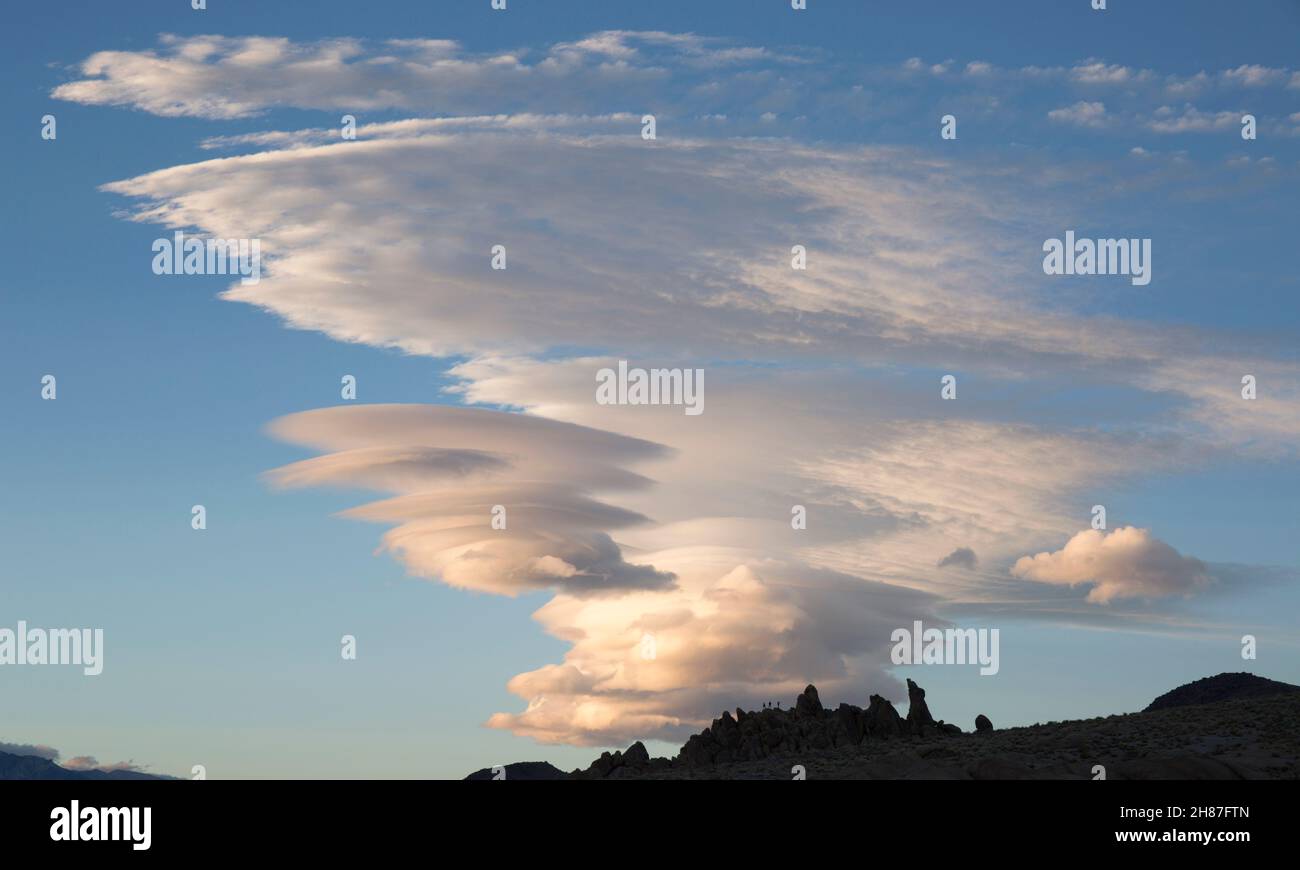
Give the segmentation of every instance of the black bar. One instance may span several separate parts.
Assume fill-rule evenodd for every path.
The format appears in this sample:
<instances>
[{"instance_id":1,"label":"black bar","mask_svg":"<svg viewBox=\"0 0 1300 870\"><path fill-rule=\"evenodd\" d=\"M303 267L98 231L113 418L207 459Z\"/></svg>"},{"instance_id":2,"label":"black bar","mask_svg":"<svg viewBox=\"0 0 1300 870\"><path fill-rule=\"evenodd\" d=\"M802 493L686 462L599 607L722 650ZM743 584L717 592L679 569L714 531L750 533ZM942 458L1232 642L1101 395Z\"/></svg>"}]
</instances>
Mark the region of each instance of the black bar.
<instances>
[{"instance_id":1,"label":"black bar","mask_svg":"<svg viewBox=\"0 0 1300 870\"><path fill-rule=\"evenodd\" d=\"M1120 854L1134 851L1180 859L1196 851L1230 856L1244 849L1285 847L1295 834L1286 828L1298 790L1286 782L1005 782L963 783L912 781L841 782L829 789L809 781L761 785L720 784L596 786L581 783L508 786L418 781L293 781L45 782L0 783L5 852L34 850L51 856L203 856L278 855L330 857L438 847L435 853L449 860L461 847L494 855L586 854L628 860L651 842L692 857L703 854L740 855L760 843L808 848L820 860L847 846L857 853L877 841L913 848L928 856L952 849L974 857L1051 846L1054 860L1102 851ZM149 849L137 851L128 837L117 841L54 841L51 815L76 800L79 808L150 807ZM1246 839L1230 842L1215 837L1240 834ZM1154 842L1133 842L1130 831Z\"/></svg>"}]
</instances>

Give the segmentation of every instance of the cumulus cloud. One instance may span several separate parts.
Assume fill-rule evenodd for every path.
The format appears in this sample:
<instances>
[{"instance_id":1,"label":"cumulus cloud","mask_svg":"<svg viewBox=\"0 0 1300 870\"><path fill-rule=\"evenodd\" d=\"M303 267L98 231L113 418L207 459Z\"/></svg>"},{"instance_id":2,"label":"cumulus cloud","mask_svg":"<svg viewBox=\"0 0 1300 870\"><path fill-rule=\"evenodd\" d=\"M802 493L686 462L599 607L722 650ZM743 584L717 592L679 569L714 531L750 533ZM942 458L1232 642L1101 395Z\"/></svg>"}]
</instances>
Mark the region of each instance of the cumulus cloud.
<instances>
[{"instance_id":1,"label":"cumulus cloud","mask_svg":"<svg viewBox=\"0 0 1300 870\"><path fill-rule=\"evenodd\" d=\"M1208 132L1230 128L1240 124L1242 111L1205 112L1189 104L1178 110L1169 106L1160 106L1147 122L1147 127L1154 132L1165 133Z\"/></svg>"},{"instance_id":2,"label":"cumulus cloud","mask_svg":"<svg viewBox=\"0 0 1300 870\"><path fill-rule=\"evenodd\" d=\"M1236 68L1227 70L1222 73L1223 78L1229 82L1247 87L1259 87L1278 84L1288 81L1290 72L1286 69L1272 68L1256 64L1244 64Z\"/></svg>"},{"instance_id":3,"label":"cumulus cloud","mask_svg":"<svg viewBox=\"0 0 1300 870\"><path fill-rule=\"evenodd\" d=\"M1120 527L1109 533L1094 529L1078 532L1061 550L1022 557L1013 565L1012 572L1015 576L1043 583L1070 586L1085 584L1092 586L1086 598L1089 602L1104 604L1123 598L1154 598L1191 593L1212 581L1203 563L1194 558L1181 555L1174 548L1152 536L1148 530L1134 527Z\"/></svg>"},{"instance_id":4,"label":"cumulus cloud","mask_svg":"<svg viewBox=\"0 0 1300 870\"><path fill-rule=\"evenodd\" d=\"M893 519L867 541L830 541L818 545L817 563L869 577L936 590L961 599L1014 598L1016 594L995 571L948 571L937 563L963 546L982 554L985 564L1005 565L1032 542L1055 540L1077 526L1070 498L1101 482L1163 467L1182 451L1175 442L1162 457L1158 442L1002 423L966 421L915 421L872 426L870 447L848 447L811 458L800 467L807 476L822 483L837 500L864 505Z\"/></svg>"},{"instance_id":5,"label":"cumulus cloud","mask_svg":"<svg viewBox=\"0 0 1300 870\"><path fill-rule=\"evenodd\" d=\"M1086 127L1103 127L1107 120L1105 105L1099 101L1080 101L1069 107L1056 109L1048 111L1048 116L1052 121Z\"/></svg>"},{"instance_id":6,"label":"cumulus cloud","mask_svg":"<svg viewBox=\"0 0 1300 870\"><path fill-rule=\"evenodd\" d=\"M1110 64L1097 60L1090 60L1074 66L1070 71L1070 78L1078 82L1089 84L1122 84L1150 79L1152 75L1150 71L1144 70L1135 70L1129 67L1115 64Z\"/></svg>"},{"instance_id":7,"label":"cumulus cloud","mask_svg":"<svg viewBox=\"0 0 1300 870\"><path fill-rule=\"evenodd\" d=\"M1103 89L1113 92L1123 91L1136 98L1145 99L1158 97L1161 93L1189 95L1214 88L1223 91L1247 88L1280 87L1295 88L1300 80L1300 72L1255 64L1246 64L1212 73L1201 71L1194 74L1164 74L1152 69L1128 66L1093 57L1069 65L1008 67L981 61L971 61L964 66L966 75L980 77L982 86L987 87L990 79L1045 88L1072 85L1094 92ZM902 70L913 73L927 71L935 75L945 74L955 61L932 64L919 57L911 57L902 64Z\"/></svg>"},{"instance_id":8,"label":"cumulus cloud","mask_svg":"<svg viewBox=\"0 0 1300 870\"><path fill-rule=\"evenodd\" d=\"M656 563L671 567L679 577L679 588L664 594L641 594L591 601L558 595L534 616L548 631L573 643L563 661L512 678L508 689L528 702L524 713L494 715L487 724L542 741L608 746L646 737L678 741L730 706L758 707L762 702L799 692L810 679L816 682L823 698L863 703L871 692L900 697L898 681L888 674L889 633L915 619L933 620L934 597L905 588L866 583L858 578L759 557L741 550L713 547L653 553Z\"/></svg>"}]
</instances>

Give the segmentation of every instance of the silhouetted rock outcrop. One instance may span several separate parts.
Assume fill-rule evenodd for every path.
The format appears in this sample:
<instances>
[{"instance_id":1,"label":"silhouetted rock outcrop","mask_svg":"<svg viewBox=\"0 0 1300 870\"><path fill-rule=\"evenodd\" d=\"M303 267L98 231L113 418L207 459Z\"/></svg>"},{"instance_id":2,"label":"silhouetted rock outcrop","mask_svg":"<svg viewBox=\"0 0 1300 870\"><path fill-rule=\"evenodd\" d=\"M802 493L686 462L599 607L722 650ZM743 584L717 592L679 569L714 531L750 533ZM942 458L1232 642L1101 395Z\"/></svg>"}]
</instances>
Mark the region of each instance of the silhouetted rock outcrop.
<instances>
[{"instance_id":1,"label":"silhouetted rock outcrop","mask_svg":"<svg viewBox=\"0 0 1300 870\"><path fill-rule=\"evenodd\" d=\"M605 752L588 767L566 775L545 762L530 762L506 766L505 779L606 779L629 778L670 768L692 769L765 759L770 757L817 752L858 745L866 741L889 740L913 735L930 737L962 734L958 726L934 721L924 701L925 691L908 679L909 694L912 700L907 721L902 718L889 700L879 695L871 695L867 709L841 702L835 710L824 709L815 685L808 685L789 709L767 707L754 711L724 711L708 728L689 738L674 759L652 758L639 740L623 751ZM491 768L472 773L467 779L494 779Z\"/></svg>"},{"instance_id":2,"label":"silhouetted rock outcrop","mask_svg":"<svg viewBox=\"0 0 1300 870\"><path fill-rule=\"evenodd\" d=\"M1300 692L1300 687L1264 678L1245 672L1225 673L1188 683L1158 697L1143 710L1146 712L1176 707L1271 696L1291 692Z\"/></svg>"},{"instance_id":3,"label":"silhouetted rock outcrop","mask_svg":"<svg viewBox=\"0 0 1300 870\"><path fill-rule=\"evenodd\" d=\"M820 717L824 711L815 686L809 684L804 692L796 698L795 711L797 716Z\"/></svg>"},{"instance_id":4,"label":"silhouetted rock outcrop","mask_svg":"<svg viewBox=\"0 0 1300 870\"><path fill-rule=\"evenodd\" d=\"M871 695L870 704L864 715L864 731L871 736L886 738L901 735L904 730L904 723L891 702L879 695Z\"/></svg>"},{"instance_id":5,"label":"silhouetted rock outcrop","mask_svg":"<svg viewBox=\"0 0 1300 870\"><path fill-rule=\"evenodd\" d=\"M907 720L902 719L890 701L878 695L871 695L867 710L842 702L832 711L823 707L815 686L810 685L797 697L793 710L767 708L750 712L737 710L735 719L726 712L706 730L689 738L671 765L690 768L758 760L769 757L855 746L867 740L883 740L913 734L921 736L956 735L963 733L957 726L934 721L924 701L924 691L909 679L909 694L914 698Z\"/></svg>"},{"instance_id":6,"label":"silhouetted rock outcrop","mask_svg":"<svg viewBox=\"0 0 1300 870\"><path fill-rule=\"evenodd\" d=\"M593 779L601 779L633 777L655 768L668 766L671 762L665 758L651 758L647 749L642 742L637 741L622 752L605 752L586 770L575 770L572 775L576 778ZM723 717L734 725L729 713L724 712Z\"/></svg>"},{"instance_id":7,"label":"silhouetted rock outcrop","mask_svg":"<svg viewBox=\"0 0 1300 870\"><path fill-rule=\"evenodd\" d=\"M978 714L975 720L975 729L977 733L991 732L993 730L993 726L990 720L984 714Z\"/></svg>"},{"instance_id":8,"label":"silhouetted rock outcrop","mask_svg":"<svg viewBox=\"0 0 1300 870\"><path fill-rule=\"evenodd\" d=\"M908 731L917 736L928 736L937 730L936 723L931 714L925 701L925 691L910 679L906 679L909 699L909 710L907 718Z\"/></svg>"}]
</instances>

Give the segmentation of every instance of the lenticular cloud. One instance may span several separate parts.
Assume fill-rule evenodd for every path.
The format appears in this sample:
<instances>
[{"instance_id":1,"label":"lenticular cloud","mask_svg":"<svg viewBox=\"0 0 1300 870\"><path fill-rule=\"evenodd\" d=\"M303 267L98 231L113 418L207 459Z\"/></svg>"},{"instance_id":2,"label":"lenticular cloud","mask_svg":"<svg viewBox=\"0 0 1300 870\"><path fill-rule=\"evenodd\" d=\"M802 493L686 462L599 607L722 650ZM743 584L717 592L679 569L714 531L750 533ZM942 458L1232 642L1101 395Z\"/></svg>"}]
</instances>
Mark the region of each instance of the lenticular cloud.
<instances>
[{"instance_id":1,"label":"lenticular cloud","mask_svg":"<svg viewBox=\"0 0 1300 870\"><path fill-rule=\"evenodd\" d=\"M1040 172L912 148L732 135L692 72L734 95L757 61L797 66L799 59L688 34L605 32L531 53L478 55L448 40L295 42L257 37L166 37L155 51L96 53L56 98L218 120L254 116L282 107L338 111L463 112L360 124L347 142L333 126L209 136L200 147L246 152L163 169L105 185L130 200L132 220L226 238L261 239L263 280L222 294L336 339L458 361L461 399L523 412L444 406L352 405L291 415L273 424L274 435L318 454L268 473L275 486L366 488L385 495L344 515L385 526L381 545L417 577L490 594L551 593L534 618L569 647L562 660L517 675L508 685L527 707L491 717L489 725L550 742L609 744L650 737L678 738L733 704L754 707L816 683L825 695L863 703L870 692L899 696L888 668L889 635L953 600L1078 613L1094 604L1196 591L1208 570L1139 529L1077 536L1061 550L1017 559L1070 537L1091 487L1160 470L1193 447L1294 451L1295 365L1227 336L1089 314L1042 290L1037 256L1025 257L1025 238L1074 218L1093 170ZM962 391L1103 386L1147 397L1131 430L1009 410L1001 403L938 400L936 366L961 373ZM634 366L710 367L706 414L596 403L596 372L629 358ZM1102 131L1123 105L1110 96L1048 117ZM1092 64L1037 78L1130 81L1129 71ZM1241 402L1234 379L1245 370L1271 386L1268 401ZM664 106L657 140L640 137L640 114L651 98ZM999 82L1014 72L972 62L964 76ZM791 509L804 508L807 528L791 528Z\"/></svg>"},{"instance_id":2,"label":"lenticular cloud","mask_svg":"<svg viewBox=\"0 0 1300 870\"><path fill-rule=\"evenodd\" d=\"M898 689L884 669L891 629L917 618L933 619L934 595L807 565L775 542L746 547L708 534L708 527L678 534L680 544L627 556L614 535L653 525L647 517L604 499L648 490L653 481L628 466L653 466L671 459L672 452L652 442L525 414L445 406L381 405L331 408L292 415L272 424L275 436L327 452L267 473L280 486L361 486L395 493L392 497L351 509L346 516L392 525L383 542L415 575L465 588L507 595L544 588L556 594L535 616L547 631L572 644L563 662L518 675L508 687L528 703L524 712L495 714L488 724L547 742L600 744L652 737L675 739L707 722L722 706L785 696L811 679L854 698ZM742 538L761 541L765 522L736 520L751 527ZM503 528L492 522L504 507Z\"/></svg>"},{"instance_id":3,"label":"lenticular cloud","mask_svg":"<svg viewBox=\"0 0 1300 870\"><path fill-rule=\"evenodd\" d=\"M577 594L604 594L632 588L657 589L671 587L674 577L649 565L627 563L608 531L648 521L644 516L591 498L592 489L613 490L647 486L650 481L622 466L666 454L659 445L578 426L514 414L456 407L387 405L336 408L303 413L279 420L272 429L280 438L336 451L270 472L269 479L283 486L352 485L396 492L394 497L348 511L351 517L396 525L384 535L384 547L397 555L413 573L460 587L511 595L534 589L556 587Z\"/></svg>"}]
</instances>

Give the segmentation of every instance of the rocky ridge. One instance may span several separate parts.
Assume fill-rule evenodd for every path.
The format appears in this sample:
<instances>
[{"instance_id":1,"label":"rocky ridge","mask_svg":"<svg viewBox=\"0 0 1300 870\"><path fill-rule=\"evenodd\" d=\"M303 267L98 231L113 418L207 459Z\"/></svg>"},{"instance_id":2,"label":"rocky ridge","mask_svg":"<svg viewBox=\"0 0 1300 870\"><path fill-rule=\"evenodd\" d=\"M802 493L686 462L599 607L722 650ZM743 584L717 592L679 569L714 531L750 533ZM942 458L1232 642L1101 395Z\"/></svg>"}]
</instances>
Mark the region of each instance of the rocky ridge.
<instances>
[{"instance_id":1,"label":"rocky ridge","mask_svg":"<svg viewBox=\"0 0 1300 870\"><path fill-rule=\"evenodd\" d=\"M691 736L673 758L652 757L640 740L622 751L605 752L588 767L565 774L548 765L530 778L603 779L791 779L794 773L818 779L1300 779L1300 688L1248 675L1225 674L1188 684L1158 698L1143 712L995 730L987 715L977 715L972 733L933 717L924 689L908 679L909 708L905 718L883 696L871 695L866 709L845 703L825 709L814 686L808 686L790 709L725 712L699 733Z\"/></svg>"},{"instance_id":2,"label":"rocky ridge","mask_svg":"<svg viewBox=\"0 0 1300 870\"><path fill-rule=\"evenodd\" d=\"M621 778L655 772L695 769L859 746L867 741L913 738L923 739L951 737L963 734L961 727L934 719L926 703L924 689L908 679L909 706L907 718L901 716L889 700L879 695L871 695L866 709L843 702L833 710L823 707L815 686L809 684L790 709L773 709L724 711L709 727L689 738L675 758L652 758L640 740L621 752L605 752L589 768L572 772L571 777L590 779Z\"/></svg>"}]
</instances>

